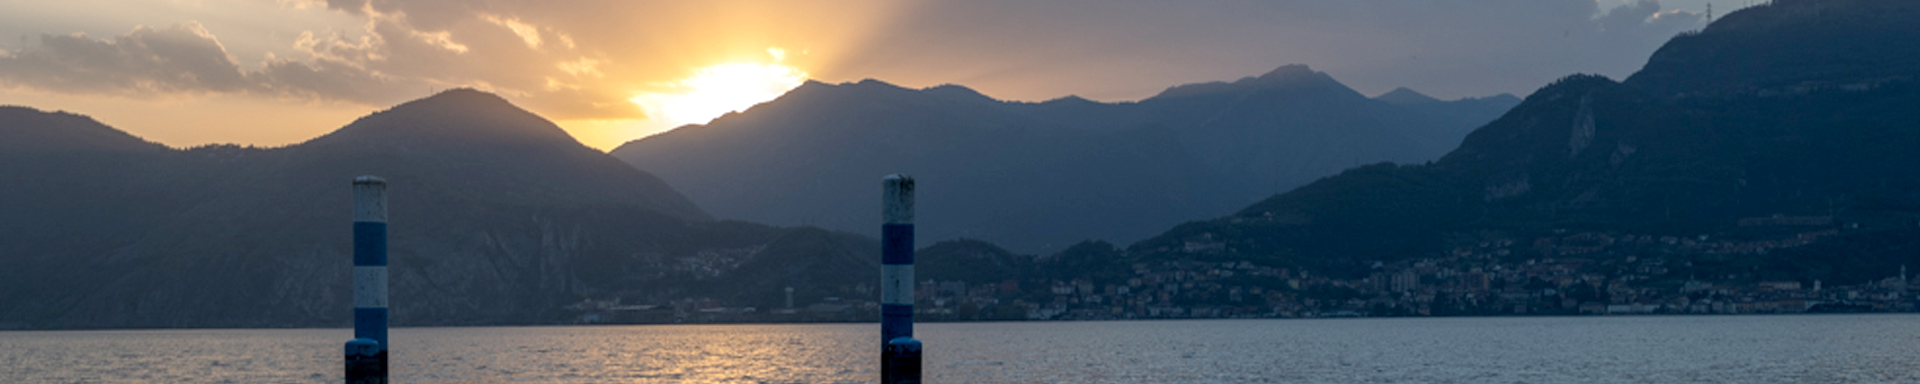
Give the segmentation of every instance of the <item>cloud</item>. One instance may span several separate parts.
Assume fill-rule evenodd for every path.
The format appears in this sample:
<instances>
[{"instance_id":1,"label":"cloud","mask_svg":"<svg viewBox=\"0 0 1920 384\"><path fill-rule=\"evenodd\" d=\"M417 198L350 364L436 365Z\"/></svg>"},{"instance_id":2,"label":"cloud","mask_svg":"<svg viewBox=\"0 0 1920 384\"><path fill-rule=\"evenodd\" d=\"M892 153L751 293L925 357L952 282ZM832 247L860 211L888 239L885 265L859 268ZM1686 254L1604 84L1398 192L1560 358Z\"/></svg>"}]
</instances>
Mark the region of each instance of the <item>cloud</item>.
<instances>
[{"instance_id":1,"label":"cloud","mask_svg":"<svg viewBox=\"0 0 1920 384\"><path fill-rule=\"evenodd\" d=\"M374 105L395 103L404 95L415 94L416 90L425 84L396 79L369 71L352 63L324 58L304 62L286 60L270 61L262 71L250 74L250 79L254 80L265 93L279 96L318 100L340 100Z\"/></svg>"},{"instance_id":2,"label":"cloud","mask_svg":"<svg viewBox=\"0 0 1920 384\"><path fill-rule=\"evenodd\" d=\"M1250 76L1287 63L1307 63L1365 91L1408 86L1443 97L1526 91L1574 71L1626 76L1670 35L1701 26L1698 14L1663 9L1655 0L1634 0L1606 10L1595 0L1197 0L1193 1L851 0L826 3L770 0L686 1L587 0L559 3L529 0L274 0L286 9L330 15L361 24L343 29L224 29L221 33L252 38L279 36L283 45L261 61L237 60L206 27L190 21L164 29L142 28L103 40L80 35L42 35L40 45L0 53L0 84L79 94L147 95L217 93L345 102L381 106L424 95L427 89L468 86L495 91L555 119L632 119L646 116L625 100L719 63L763 61L768 47L786 47L785 62L827 82L878 78L905 85L965 84L997 97L1036 100L1075 94L1109 100L1145 97L1168 85ZM227 24L270 28L273 20Z\"/></svg>"},{"instance_id":3,"label":"cloud","mask_svg":"<svg viewBox=\"0 0 1920 384\"><path fill-rule=\"evenodd\" d=\"M1596 19L1602 30L1610 32L1634 31L1647 25L1646 21L1661 10L1661 6L1658 2L1651 0L1640 0L1624 4L1613 9Z\"/></svg>"},{"instance_id":4,"label":"cloud","mask_svg":"<svg viewBox=\"0 0 1920 384\"><path fill-rule=\"evenodd\" d=\"M520 37L531 48L538 49L543 43L543 38L541 32L541 28L522 22L518 18L512 17L504 17L496 15L484 13L479 15L480 19L508 29Z\"/></svg>"},{"instance_id":5,"label":"cloud","mask_svg":"<svg viewBox=\"0 0 1920 384\"><path fill-rule=\"evenodd\" d=\"M629 90L611 89L624 81L608 81L604 63L610 62L603 54L579 49L569 32L525 17L518 9L552 5L529 2L350 1L328 0L326 9L360 16L368 20L364 29L355 33L303 34L299 46L314 62L280 65L299 78L324 77L330 72L346 78L341 84L370 83L376 79L405 83L436 87L466 86L501 93L552 118L635 118L643 116L639 109L621 105ZM320 98L334 97L361 100L371 95L358 95L342 86L324 90L316 86L307 86L308 94ZM346 68L362 68L378 77L369 77ZM316 73L304 73L301 64ZM591 6L577 11L594 12ZM334 61L320 65L323 59Z\"/></svg>"},{"instance_id":6,"label":"cloud","mask_svg":"<svg viewBox=\"0 0 1920 384\"><path fill-rule=\"evenodd\" d=\"M371 104L395 102L392 90L409 82L380 74L354 63L379 57L361 46L333 43L309 43L315 50L328 52L310 61L268 59L259 71L245 71L210 32L197 23L184 23L164 29L137 27L130 32L110 39L95 39L82 34L40 36L40 46L0 56L0 82L68 93L134 96L161 96L175 94L239 93L303 99L346 101Z\"/></svg>"},{"instance_id":7,"label":"cloud","mask_svg":"<svg viewBox=\"0 0 1920 384\"><path fill-rule=\"evenodd\" d=\"M0 81L39 88L88 93L233 92L248 90L252 85L217 40L200 25L189 22L163 30L141 27L111 40L92 39L82 35L41 35L39 47L11 53L0 58Z\"/></svg>"},{"instance_id":8,"label":"cloud","mask_svg":"<svg viewBox=\"0 0 1920 384\"><path fill-rule=\"evenodd\" d=\"M819 65L830 52L851 61L858 41L878 34L873 27L884 24L888 10L903 8L889 0L852 0L825 5L766 0L697 2L589 0L561 5L532 0L271 0L284 11L342 16L360 25L341 28L337 20L319 28L287 29L270 20L245 20L246 15L219 13L217 4L202 6L175 4L176 8L199 8L233 28L213 30L254 41L278 35L282 45L261 51L249 46L249 52L265 59L239 60L208 29L190 21L169 29L138 28L124 35L99 38L82 34L43 36L41 45L0 54L0 85L62 93L136 96L214 94L251 95L381 106L424 95L428 89L467 86L499 93L554 119L635 119L647 116L627 99L663 87L704 67L726 63L763 61L767 47L792 47L798 52L823 52L813 56L802 53L789 55L790 62ZM73 13L71 21L35 28L56 29L99 18ZM193 50L170 48L187 42ZM165 48L144 54L147 46Z\"/></svg>"}]
</instances>

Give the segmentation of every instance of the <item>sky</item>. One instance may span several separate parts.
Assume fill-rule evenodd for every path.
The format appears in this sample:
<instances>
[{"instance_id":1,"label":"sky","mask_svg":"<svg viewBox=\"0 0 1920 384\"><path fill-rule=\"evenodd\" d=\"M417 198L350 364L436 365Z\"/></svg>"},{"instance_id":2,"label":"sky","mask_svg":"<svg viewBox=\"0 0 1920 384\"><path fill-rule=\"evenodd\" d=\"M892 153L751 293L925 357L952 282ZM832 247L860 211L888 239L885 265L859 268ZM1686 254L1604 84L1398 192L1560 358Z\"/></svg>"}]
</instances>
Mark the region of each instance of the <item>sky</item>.
<instances>
[{"instance_id":1,"label":"sky","mask_svg":"<svg viewBox=\"0 0 1920 384\"><path fill-rule=\"evenodd\" d=\"M1040 101L1072 95L1103 101L1141 100L1173 85L1255 76L1286 64L1306 64L1372 96L1403 86L1445 99L1511 93L1522 96L1558 78L1575 73L1595 73L1619 79L1633 73L1666 38L1702 27L1709 3L1718 15L1754 3L1750 0L1242 0L910 0L756 1L574 0L0 0L0 103L84 114L143 138L176 147L223 143L273 147L295 144L341 127L360 116L457 86L491 91L560 125L587 145L607 151L630 140L763 102L809 79L831 83L876 79L913 88L959 83L998 99Z\"/></svg>"}]
</instances>

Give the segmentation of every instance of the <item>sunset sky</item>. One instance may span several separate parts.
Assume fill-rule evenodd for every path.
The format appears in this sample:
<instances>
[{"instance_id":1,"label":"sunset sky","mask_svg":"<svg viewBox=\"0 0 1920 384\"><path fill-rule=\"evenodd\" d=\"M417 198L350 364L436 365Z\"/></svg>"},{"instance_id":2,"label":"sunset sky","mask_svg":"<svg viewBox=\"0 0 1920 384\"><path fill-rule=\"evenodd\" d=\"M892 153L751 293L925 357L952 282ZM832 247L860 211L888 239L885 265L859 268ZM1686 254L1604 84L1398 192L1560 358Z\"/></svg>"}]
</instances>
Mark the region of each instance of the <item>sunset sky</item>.
<instances>
[{"instance_id":1,"label":"sunset sky","mask_svg":"<svg viewBox=\"0 0 1920 384\"><path fill-rule=\"evenodd\" d=\"M775 96L807 79L836 83L871 78L915 88L951 83L971 87L997 99L1037 101L1073 95L1104 101L1138 100L1180 83L1232 80L1291 63L1309 64L1372 96L1403 85L1442 98L1526 92L1577 71L1624 78L1672 34L1702 27L1707 0L1555 0L1023 1L1007 0L689 1L373 0L0 0L0 103L80 113L147 139L180 148L219 142L277 147L297 143L348 124L353 118L454 86L488 90L557 122L586 144L603 150L683 123L694 123ZM1716 16L1753 2L1713 1Z\"/></svg>"}]
</instances>

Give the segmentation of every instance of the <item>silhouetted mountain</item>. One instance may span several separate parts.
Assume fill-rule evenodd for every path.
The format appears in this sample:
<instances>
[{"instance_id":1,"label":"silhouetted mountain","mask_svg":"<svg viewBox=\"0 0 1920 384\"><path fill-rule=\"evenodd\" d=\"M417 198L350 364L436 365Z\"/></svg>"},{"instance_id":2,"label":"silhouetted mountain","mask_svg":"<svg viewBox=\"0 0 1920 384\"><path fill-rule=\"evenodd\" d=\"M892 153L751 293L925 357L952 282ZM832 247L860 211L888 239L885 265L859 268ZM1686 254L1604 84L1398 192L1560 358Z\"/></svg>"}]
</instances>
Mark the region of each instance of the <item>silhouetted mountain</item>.
<instances>
[{"instance_id":1,"label":"silhouetted mountain","mask_svg":"<svg viewBox=\"0 0 1920 384\"><path fill-rule=\"evenodd\" d=\"M1416 105L1438 103L1442 103L1443 101L1404 87L1400 87L1375 97L1373 99L1395 105Z\"/></svg>"},{"instance_id":2,"label":"silhouetted mountain","mask_svg":"<svg viewBox=\"0 0 1920 384\"><path fill-rule=\"evenodd\" d=\"M0 136L11 139L0 143L0 153L17 155L32 152L111 152L144 153L161 152L167 150L166 146L144 140L106 126L90 118L63 112L47 113L20 106L0 106Z\"/></svg>"},{"instance_id":3,"label":"silhouetted mountain","mask_svg":"<svg viewBox=\"0 0 1920 384\"><path fill-rule=\"evenodd\" d=\"M1796 93L1825 88L1862 89L1889 82L1914 80L1914 74L1920 73L1920 46L1906 40L1914 31L1915 10L1908 1L1859 1L1777 0L1754 12L1735 12L1717 20L1702 32L1678 36L1655 52L1644 69L1625 81L1658 96L1721 95L1772 95Z\"/></svg>"},{"instance_id":4,"label":"silhouetted mountain","mask_svg":"<svg viewBox=\"0 0 1920 384\"><path fill-rule=\"evenodd\" d=\"M340 326L349 321L351 179L361 174L380 175L389 179L391 288L396 325L548 323L570 320L561 308L588 298L662 302L687 296L738 297L749 286L710 284L744 279L732 272L752 273L755 283L795 287L804 292L842 292L877 279L878 243L855 235L713 220L662 181L575 141L554 125L495 96L471 90L453 90L367 116L333 133L293 146L271 149L212 146L179 151L145 142L82 117L11 108L0 111L0 142L38 151L0 151L0 176L13 181L0 190L0 257L9 267L0 272L0 323L35 328ZM744 266L821 263L819 268L762 274ZM846 276L816 274L828 269Z\"/></svg>"},{"instance_id":5,"label":"silhouetted mountain","mask_svg":"<svg viewBox=\"0 0 1920 384\"><path fill-rule=\"evenodd\" d=\"M1861 0L1781 1L1732 13L1702 32L1675 38L1624 84L1589 74L1572 76L1540 89L1504 116L1469 135L1459 148L1430 165L1377 164L1353 169L1259 202L1225 218L1186 224L1129 248L1137 257L1252 261L1360 274L1374 261L1436 256L1491 239L1529 239L1547 234L1586 231L1693 238L1732 238L1773 247L1753 254L1708 253L1674 255L1699 273L1851 283L1884 276L1890 268L1917 262L1911 239L1920 234L1920 179L1912 176L1920 154L1910 149L1920 145L1920 81L1919 50L1909 43L1920 36L1920 3ZM1834 237L1801 248L1807 236L1759 224L1776 215L1830 218ZM1538 253L1514 254L1519 259L1564 256L1548 247Z\"/></svg>"},{"instance_id":6,"label":"silhouetted mountain","mask_svg":"<svg viewBox=\"0 0 1920 384\"><path fill-rule=\"evenodd\" d=\"M619 161L578 143L553 123L511 105L497 96L471 90L452 90L365 117L338 130L289 149L294 164L287 165L303 169L379 168L375 159L410 165L404 169L383 170L394 178L414 181L421 187L446 188L432 195L452 195L499 202L521 201L528 193L577 204L621 204L637 206L686 219L708 219L705 213L660 180L644 172L634 172ZM278 173L284 179L333 180L318 174L297 175Z\"/></svg>"},{"instance_id":7,"label":"silhouetted mountain","mask_svg":"<svg viewBox=\"0 0 1920 384\"><path fill-rule=\"evenodd\" d=\"M144 229L158 226L185 212L185 203L194 192L186 187L203 180L204 174L179 172L179 164L188 159L185 154L113 129L86 117L62 112L50 113L18 107L0 107L0 181L0 231L0 256L10 267L0 269L0 311L0 324L21 318L13 313L42 311L33 304L47 298L26 298L22 295L50 290L75 288L87 291L103 278L83 273L56 273L64 269L80 271L95 267L91 259L109 257L114 248L103 244L123 244L139 240ZM57 296L71 303L80 293L67 293Z\"/></svg>"},{"instance_id":8,"label":"silhouetted mountain","mask_svg":"<svg viewBox=\"0 0 1920 384\"><path fill-rule=\"evenodd\" d=\"M1520 103L1521 99L1510 94L1501 94L1493 96L1476 98L1466 98L1450 101L1439 100L1410 89L1402 87L1376 97L1374 99L1419 113L1430 119L1454 122L1450 127L1460 127L1460 130L1447 132L1455 137L1464 137L1475 128L1500 116Z\"/></svg>"},{"instance_id":9,"label":"silhouetted mountain","mask_svg":"<svg viewBox=\"0 0 1920 384\"><path fill-rule=\"evenodd\" d=\"M992 244L976 240L963 239L939 242L915 252L916 280L993 282L1003 279L1015 279L1036 273L1033 257L1016 254Z\"/></svg>"},{"instance_id":10,"label":"silhouetted mountain","mask_svg":"<svg viewBox=\"0 0 1920 384\"><path fill-rule=\"evenodd\" d=\"M1225 213L1263 197L1354 165L1380 161L1419 162L1432 159L1457 144L1463 133L1482 122L1458 118L1479 113L1489 120L1499 112L1484 112L1483 104L1435 104L1421 108L1464 111L1439 114L1369 99L1320 72L1290 64L1263 75L1234 81L1175 86L1140 102L1102 103L1071 97L1039 103L1003 102L953 84L915 91L872 80L838 85L809 82L778 99L700 126L689 126L625 144L611 153L672 183L719 217L782 224L800 224L873 234L880 225L874 212L879 174L910 173L922 180L920 204L923 243L971 237L1026 251L1054 251L1084 239L1134 240L1173 223Z\"/></svg>"}]
</instances>

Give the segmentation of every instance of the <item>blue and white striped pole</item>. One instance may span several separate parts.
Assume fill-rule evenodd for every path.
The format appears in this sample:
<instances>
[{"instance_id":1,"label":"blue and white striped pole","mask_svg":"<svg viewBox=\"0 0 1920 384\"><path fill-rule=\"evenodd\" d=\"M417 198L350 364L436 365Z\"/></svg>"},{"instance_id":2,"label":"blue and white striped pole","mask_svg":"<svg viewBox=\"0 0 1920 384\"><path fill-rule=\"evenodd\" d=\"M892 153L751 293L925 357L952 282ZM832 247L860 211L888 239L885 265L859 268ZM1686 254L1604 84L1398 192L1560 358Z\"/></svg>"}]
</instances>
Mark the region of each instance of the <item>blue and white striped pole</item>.
<instances>
[{"instance_id":1,"label":"blue and white striped pole","mask_svg":"<svg viewBox=\"0 0 1920 384\"><path fill-rule=\"evenodd\" d=\"M347 384L386 384L388 375L388 339L387 202L385 196L386 180L372 176L361 176L354 179L353 240L353 310L355 339L347 343L345 361Z\"/></svg>"},{"instance_id":2,"label":"blue and white striped pole","mask_svg":"<svg viewBox=\"0 0 1920 384\"><path fill-rule=\"evenodd\" d=\"M921 383L921 344L913 336L912 330L914 267L913 252L914 180L906 175L894 174L883 177L882 280L881 284L882 334L882 384Z\"/></svg>"}]
</instances>

